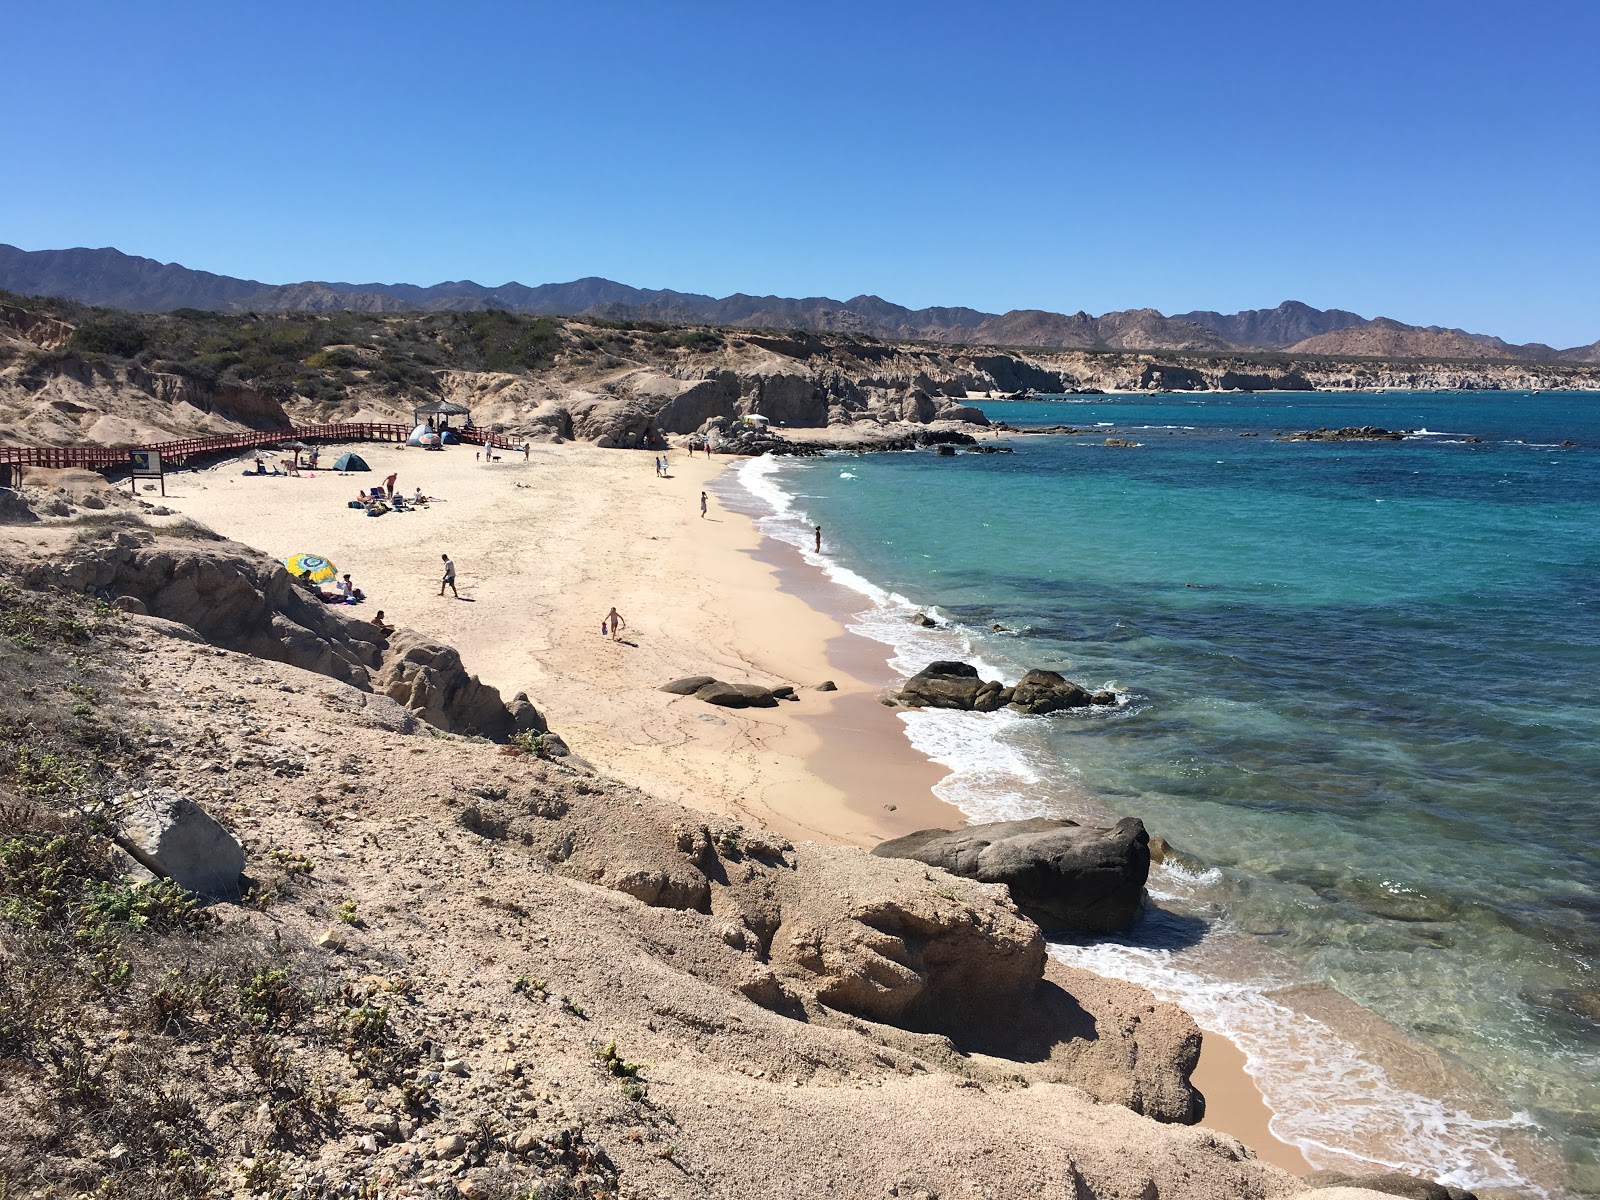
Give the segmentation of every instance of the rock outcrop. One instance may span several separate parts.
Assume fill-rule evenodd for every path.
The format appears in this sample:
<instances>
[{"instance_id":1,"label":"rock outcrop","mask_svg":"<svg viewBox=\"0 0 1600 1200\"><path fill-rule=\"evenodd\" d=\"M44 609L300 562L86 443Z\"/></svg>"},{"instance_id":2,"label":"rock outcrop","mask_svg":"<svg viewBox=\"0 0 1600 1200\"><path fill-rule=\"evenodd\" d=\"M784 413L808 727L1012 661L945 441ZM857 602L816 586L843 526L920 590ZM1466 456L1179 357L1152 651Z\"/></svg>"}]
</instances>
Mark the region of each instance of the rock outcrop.
<instances>
[{"instance_id":1,"label":"rock outcrop","mask_svg":"<svg viewBox=\"0 0 1600 1200\"><path fill-rule=\"evenodd\" d=\"M1401 441L1407 436L1404 432L1388 430L1380 427L1346 427L1338 429L1322 428L1309 431L1300 431L1284 435L1275 440L1283 441Z\"/></svg>"},{"instance_id":2,"label":"rock outcrop","mask_svg":"<svg viewBox=\"0 0 1600 1200\"><path fill-rule=\"evenodd\" d=\"M930 664L907 681L892 699L909 707L929 707L988 712L1008 707L1036 716L1073 708L1115 705L1118 699L1111 691L1090 692L1053 671L1032 669L1012 688L997 681L982 681L975 667L962 662L941 660Z\"/></svg>"},{"instance_id":3,"label":"rock outcrop","mask_svg":"<svg viewBox=\"0 0 1600 1200\"><path fill-rule=\"evenodd\" d=\"M498 741L523 732L545 733L548 727L542 715L529 703L525 694L519 695L514 712L502 699L498 690L467 673L456 650L430 640L410 629L397 629L388 638L388 647L373 681L374 690L398 702L435 727L450 732L476 734Z\"/></svg>"},{"instance_id":4,"label":"rock outcrop","mask_svg":"<svg viewBox=\"0 0 1600 1200\"><path fill-rule=\"evenodd\" d=\"M880 844L871 853L881 857L912 859L983 883L1004 883L1018 908L1047 931L1111 932L1127 929L1140 911L1150 864L1149 837L1141 821L1127 817L1110 830L1088 827L1069 820L1035 819L979 824L956 830L924 830Z\"/></svg>"},{"instance_id":5,"label":"rock outcrop","mask_svg":"<svg viewBox=\"0 0 1600 1200\"><path fill-rule=\"evenodd\" d=\"M1332 1195L1338 1191L1359 1191L1371 1195L1396 1196L1411 1200L1477 1200L1473 1192L1421 1177L1398 1172L1355 1173L1335 1170L1320 1170L1308 1174L1302 1181L1311 1189L1308 1195L1319 1198Z\"/></svg>"},{"instance_id":6,"label":"rock outcrop","mask_svg":"<svg viewBox=\"0 0 1600 1200\"><path fill-rule=\"evenodd\" d=\"M524 695L508 707L497 690L467 673L456 651L406 629L386 635L375 626L353 616L345 606L327 606L298 584L280 565L244 547L225 542L154 542L150 530L117 533L112 544L86 547L58 561L32 565L24 572L24 583L31 588L55 588L108 599L127 611L181 624L210 644L262 659L286 663L395 700L438 729L501 740L521 732L546 732L544 719Z\"/></svg>"},{"instance_id":7,"label":"rock outcrop","mask_svg":"<svg viewBox=\"0 0 1600 1200\"><path fill-rule=\"evenodd\" d=\"M652 805L619 807L603 794L555 822L537 815L542 800L514 796L477 803L498 838L524 844L564 875L625 894L653 909L677 909L719 949L735 952L725 969L728 983L758 1005L817 1026L852 1018L950 1042L1012 1076L1070 1083L1099 1098L1166 1121L1193 1122L1203 1113L1203 1101L1187 1080L1198 1058L1200 1034L1185 1014L1132 986L1050 963L1040 929L1019 910L1006 886L953 875L930 877L927 865L847 848L797 845L737 827L681 822L664 838ZM710 957L699 956L697 969L713 971Z\"/></svg>"}]
</instances>

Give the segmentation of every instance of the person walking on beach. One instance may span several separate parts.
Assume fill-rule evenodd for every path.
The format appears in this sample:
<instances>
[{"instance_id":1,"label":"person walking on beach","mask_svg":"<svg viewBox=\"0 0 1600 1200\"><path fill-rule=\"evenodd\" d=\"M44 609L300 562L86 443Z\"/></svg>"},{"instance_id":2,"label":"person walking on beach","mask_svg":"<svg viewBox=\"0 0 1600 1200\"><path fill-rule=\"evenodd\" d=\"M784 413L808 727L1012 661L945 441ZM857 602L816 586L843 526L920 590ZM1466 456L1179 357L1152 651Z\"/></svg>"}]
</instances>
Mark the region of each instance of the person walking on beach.
<instances>
[{"instance_id":1,"label":"person walking on beach","mask_svg":"<svg viewBox=\"0 0 1600 1200\"><path fill-rule=\"evenodd\" d=\"M613 605L602 622L602 632L609 630L611 640L616 641L620 630L625 627L626 623Z\"/></svg>"},{"instance_id":2,"label":"person walking on beach","mask_svg":"<svg viewBox=\"0 0 1600 1200\"><path fill-rule=\"evenodd\" d=\"M704 519L707 513L708 499L706 491L700 492L700 517Z\"/></svg>"},{"instance_id":3,"label":"person walking on beach","mask_svg":"<svg viewBox=\"0 0 1600 1200\"><path fill-rule=\"evenodd\" d=\"M439 595L443 596L447 585L454 597L459 598L459 594L456 588L456 570L454 564L447 554L442 554L443 573Z\"/></svg>"},{"instance_id":4,"label":"person walking on beach","mask_svg":"<svg viewBox=\"0 0 1600 1200\"><path fill-rule=\"evenodd\" d=\"M819 524L814 527L814 549L816 553L821 553L822 532L822 528Z\"/></svg>"}]
</instances>

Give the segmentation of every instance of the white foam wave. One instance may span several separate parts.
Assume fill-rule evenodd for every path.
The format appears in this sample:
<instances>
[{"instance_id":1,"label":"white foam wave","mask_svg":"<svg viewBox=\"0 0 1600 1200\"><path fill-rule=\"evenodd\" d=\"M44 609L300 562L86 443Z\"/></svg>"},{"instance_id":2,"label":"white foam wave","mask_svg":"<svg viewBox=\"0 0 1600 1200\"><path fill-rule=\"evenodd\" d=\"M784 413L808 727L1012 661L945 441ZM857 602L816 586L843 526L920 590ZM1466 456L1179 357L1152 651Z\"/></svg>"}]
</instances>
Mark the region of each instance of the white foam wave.
<instances>
[{"instance_id":1,"label":"white foam wave","mask_svg":"<svg viewBox=\"0 0 1600 1200\"><path fill-rule=\"evenodd\" d=\"M952 771L933 789L940 798L954 805L974 821L1011 820L1040 815L1041 806L1035 789L1043 779L1039 768L1019 745L1005 740L1003 735L1029 719L1018 714L1003 712L980 714L953 710L921 709L899 714L910 742L920 753Z\"/></svg>"},{"instance_id":2,"label":"white foam wave","mask_svg":"<svg viewBox=\"0 0 1600 1200\"><path fill-rule=\"evenodd\" d=\"M1298 1146L1315 1167L1346 1165L1352 1155L1401 1171L1424 1175L1463 1188L1507 1187L1538 1196L1550 1196L1520 1171L1504 1145L1503 1134L1536 1128L1523 1113L1501 1120L1483 1119L1446 1102L1416 1093L1396 1083L1353 1043L1323 1023L1273 998L1272 991L1294 981L1265 979L1242 982L1190 971L1179 963L1176 951L1110 941L1085 946L1052 944L1050 954L1065 964L1141 985L1160 998L1183 1007L1203 1029L1227 1037L1245 1054L1248 1071L1273 1113L1270 1129L1280 1140ZM1381 1146L1372 1144L1375 1129L1384 1129Z\"/></svg>"}]
</instances>

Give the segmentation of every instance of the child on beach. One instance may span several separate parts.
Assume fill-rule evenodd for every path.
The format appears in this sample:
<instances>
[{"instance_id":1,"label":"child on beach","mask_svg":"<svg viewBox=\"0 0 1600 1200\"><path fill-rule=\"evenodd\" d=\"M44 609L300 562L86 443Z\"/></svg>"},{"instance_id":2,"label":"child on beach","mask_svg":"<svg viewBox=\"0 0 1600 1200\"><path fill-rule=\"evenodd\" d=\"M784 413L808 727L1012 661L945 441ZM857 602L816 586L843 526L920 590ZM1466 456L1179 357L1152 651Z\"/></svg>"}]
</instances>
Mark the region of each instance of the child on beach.
<instances>
[{"instance_id":1,"label":"child on beach","mask_svg":"<svg viewBox=\"0 0 1600 1200\"><path fill-rule=\"evenodd\" d=\"M614 605L602 621L601 630L603 635L607 633L609 627L610 640L617 641L620 630L626 626L626 622L620 615Z\"/></svg>"}]
</instances>

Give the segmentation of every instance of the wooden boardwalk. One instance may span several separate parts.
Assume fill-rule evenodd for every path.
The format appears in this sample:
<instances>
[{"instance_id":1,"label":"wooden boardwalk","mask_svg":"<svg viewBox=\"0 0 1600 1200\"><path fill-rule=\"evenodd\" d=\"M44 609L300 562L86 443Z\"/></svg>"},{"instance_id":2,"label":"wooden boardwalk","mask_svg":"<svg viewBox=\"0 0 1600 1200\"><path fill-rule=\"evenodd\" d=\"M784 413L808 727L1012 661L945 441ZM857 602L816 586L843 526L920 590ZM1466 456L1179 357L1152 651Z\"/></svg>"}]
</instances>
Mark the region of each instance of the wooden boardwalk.
<instances>
[{"instance_id":1,"label":"wooden boardwalk","mask_svg":"<svg viewBox=\"0 0 1600 1200\"><path fill-rule=\"evenodd\" d=\"M303 426L132 446L89 446L38 448L0 446L0 466L73 467L100 470L128 467L131 450L154 450L161 454L163 465L182 467L190 457L221 454L270 447L289 441L374 441L405 442L413 429L408 424L361 422ZM463 443L510 450L522 450L522 443L504 435L476 428L450 429L451 433Z\"/></svg>"}]
</instances>

